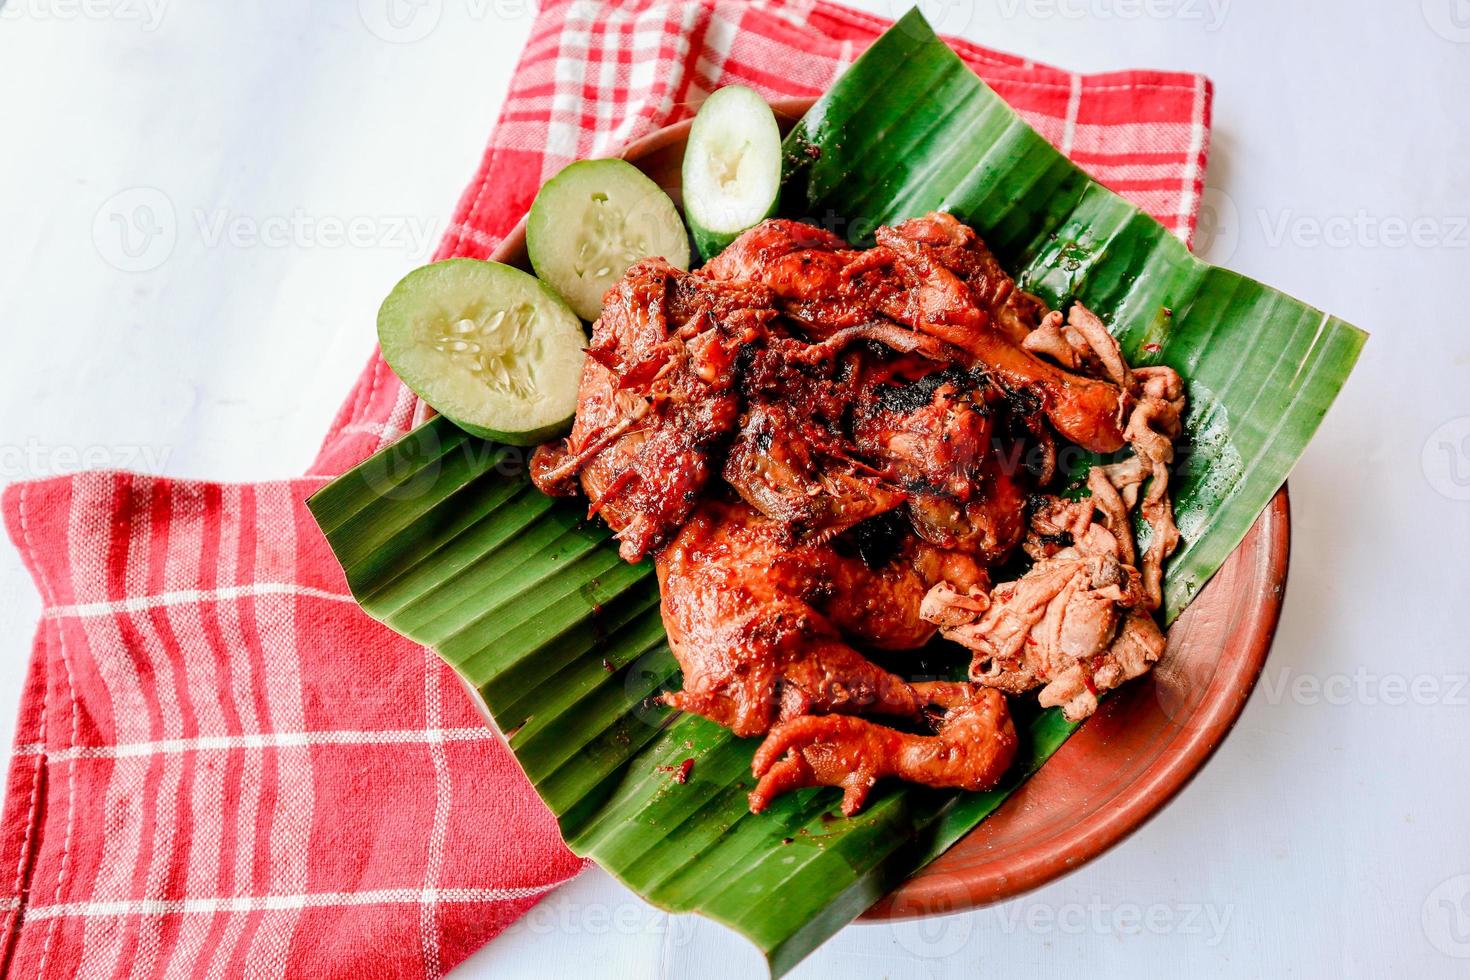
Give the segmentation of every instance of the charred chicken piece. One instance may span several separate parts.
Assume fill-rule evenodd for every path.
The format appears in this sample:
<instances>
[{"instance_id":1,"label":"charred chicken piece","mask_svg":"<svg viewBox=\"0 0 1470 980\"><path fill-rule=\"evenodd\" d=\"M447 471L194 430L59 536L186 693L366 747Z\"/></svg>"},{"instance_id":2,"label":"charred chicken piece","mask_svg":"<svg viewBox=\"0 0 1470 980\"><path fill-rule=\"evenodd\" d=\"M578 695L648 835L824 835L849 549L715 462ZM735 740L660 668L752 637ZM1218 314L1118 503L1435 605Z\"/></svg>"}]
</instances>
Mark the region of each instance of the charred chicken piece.
<instances>
[{"instance_id":1,"label":"charred chicken piece","mask_svg":"<svg viewBox=\"0 0 1470 980\"><path fill-rule=\"evenodd\" d=\"M962 500L971 496L991 445L994 429L993 420L982 391L985 382L958 366L945 367L920 358L908 357L865 365L865 374L854 398L854 439L860 450L892 467L901 484Z\"/></svg>"},{"instance_id":2,"label":"charred chicken piece","mask_svg":"<svg viewBox=\"0 0 1470 980\"><path fill-rule=\"evenodd\" d=\"M834 360L840 349L829 351L789 338L774 338L752 356L741 381L746 407L726 459L722 476L740 497L771 520L784 525L796 537L824 540L902 505L906 496L885 478L885 474L857 458L856 450L843 430L852 396L850 374L838 373Z\"/></svg>"},{"instance_id":3,"label":"charred chicken piece","mask_svg":"<svg viewBox=\"0 0 1470 980\"><path fill-rule=\"evenodd\" d=\"M1074 374L1030 354L1014 336L1025 325L1021 310L1006 307L1014 293L1014 282L1002 274L974 231L947 214L934 213L892 228L880 228L870 262L890 261L906 289L885 294L877 307L887 316L935 336L968 352L1001 384L1012 389L1028 389L1039 393L1047 417L1064 437L1094 452L1114 452L1124 445L1122 426L1127 413L1126 392L1108 381ZM1018 301L1031 314L1032 300ZM1009 326L995 325L1004 316Z\"/></svg>"},{"instance_id":4,"label":"charred chicken piece","mask_svg":"<svg viewBox=\"0 0 1470 980\"><path fill-rule=\"evenodd\" d=\"M794 541L785 528L742 503L704 500L675 539L657 555L663 618L670 645L684 672L683 690L664 697L671 706L701 714L743 736L762 734L777 720L815 713L869 713L914 717L924 706L909 684L865 659L848 641L884 649L907 650L924 645L935 630L919 616L920 601L931 586L943 580L958 589L984 588L985 572L963 556L945 554L911 539L887 564L871 569L860 556L843 554L829 544Z\"/></svg>"},{"instance_id":5,"label":"charred chicken piece","mask_svg":"<svg viewBox=\"0 0 1470 980\"><path fill-rule=\"evenodd\" d=\"M1109 382L1074 374L1036 357L1021 346L1024 337L1046 312L1040 300L1017 289L973 230L948 214L935 212L876 232L877 248L854 252L830 232L786 220L769 220L746 232L706 267L706 274L721 279L748 279L771 287L783 311L813 337L824 338L841 329L872 321L879 314L958 348L969 361L981 363L1001 383L1013 389L1035 389L1051 422L1064 436L1095 452L1113 452L1123 445L1122 424L1126 414L1125 393Z\"/></svg>"},{"instance_id":6,"label":"charred chicken piece","mask_svg":"<svg viewBox=\"0 0 1470 980\"><path fill-rule=\"evenodd\" d=\"M935 546L963 550L988 563L1004 559L1019 543L1024 529L1024 495L1002 456L995 451L993 418L988 399L994 392L984 379L956 366L942 367L921 358L888 359L869 368L859 388L854 407L854 439L861 453L889 468L908 499L907 510L916 534Z\"/></svg>"},{"instance_id":7,"label":"charred chicken piece","mask_svg":"<svg viewBox=\"0 0 1470 980\"><path fill-rule=\"evenodd\" d=\"M741 385L746 407L724 466L724 478L746 502L799 537L828 538L902 505L913 490L926 498L936 493L935 481L925 474L949 469L945 484L936 490L971 498L967 477L954 465L962 456L977 460L984 453L987 431L962 432L966 418L979 416L963 410L975 378L956 368L944 402L933 420L915 422L913 428L928 431L922 444L897 434L894 452L885 452L863 439L882 439L881 427L899 418L871 419L864 432L853 437L853 417L874 385L869 368L892 374L883 366L895 361L911 365L919 377L961 354L930 338L886 321L842 328L816 344L790 337L773 336L748 358ZM931 540L943 548L960 544L950 535ZM907 459L912 455L907 472L895 464ZM933 458L919 461L919 453L933 453Z\"/></svg>"},{"instance_id":8,"label":"charred chicken piece","mask_svg":"<svg viewBox=\"0 0 1470 980\"><path fill-rule=\"evenodd\" d=\"M825 428L789 404L759 402L748 410L728 454L722 475L745 501L772 520L785 525L797 537L824 540L902 505L907 497L843 451Z\"/></svg>"},{"instance_id":9,"label":"charred chicken piece","mask_svg":"<svg viewBox=\"0 0 1470 980\"><path fill-rule=\"evenodd\" d=\"M624 559L636 562L673 535L692 511L711 473L721 465L712 456L731 435L741 410L735 384L739 351L763 338L775 313L768 290L750 283L719 282L679 271L658 258L637 263L606 296L602 315L596 322L581 382L576 419L569 440L540 449L532 461L532 478L540 489L555 496L573 493L578 473L594 514L601 514L616 533Z\"/></svg>"},{"instance_id":10,"label":"charred chicken piece","mask_svg":"<svg viewBox=\"0 0 1470 980\"><path fill-rule=\"evenodd\" d=\"M1003 697L998 691L976 685L939 682L913 685L920 700L946 709L933 735L911 734L851 716L804 716L782 722L772 730L754 756L752 771L759 781L749 797L751 811L761 813L777 795L806 786L835 786L843 788L842 812L849 816L861 809L878 779L891 776L926 785L978 791L994 787L1012 763L1019 743Z\"/></svg>"}]
</instances>

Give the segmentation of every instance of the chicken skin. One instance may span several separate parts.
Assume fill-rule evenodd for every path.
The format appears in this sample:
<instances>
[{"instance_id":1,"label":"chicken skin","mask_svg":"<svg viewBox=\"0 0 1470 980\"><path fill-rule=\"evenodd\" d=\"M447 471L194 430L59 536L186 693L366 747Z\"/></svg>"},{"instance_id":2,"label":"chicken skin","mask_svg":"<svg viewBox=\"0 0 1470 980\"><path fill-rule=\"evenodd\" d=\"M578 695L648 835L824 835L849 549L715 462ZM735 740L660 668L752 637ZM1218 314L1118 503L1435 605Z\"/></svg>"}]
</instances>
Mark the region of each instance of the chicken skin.
<instances>
[{"instance_id":1,"label":"chicken skin","mask_svg":"<svg viewBox=\"0 0 1470 980\"><path fill-rule=\"evenodd\" d=\"M764 734L775 721L815 713L870 713L915 718L925 703L908 683L871 663L848 644L855 642L877 649L909 650L926 644L936 629L919 615L923 596L938 583L964 592L986 586L985 571L962 554L948 554L911 538L889 562L872 568L859 556L844 555L829 543L793 542L786 529L743 503L703 500L676 538L657 555L663 618L671 647L684 671L684 689L664 698L671 706L701 714L743 736Z\"/></svg>"},{"instance_id":2,"label":"chicken skin","mask_svg":"<svg viewBox=\"0 0 1470 980\"><path fill-rule=\"evenodd\" d=\"M743 348L761 339L775 313L768 290L754 284L711 281L677 270L659 258L636 263L606 297L602 315L596 322L579 390L578 410L570 437L563 443L542 447L532 461L532 479L547 493L564 496L576 491L573 479L580 471L581 487L591 502L590 514L602 514L618 536L621 556L635 562L671 537L687 519L711 474L720 469L712 454L733 430L739 415L735 360Z\"/></svg>"},{"instance_id":3,"label":"chicken skin","mask_svg":"<svg viewBox=\"0 0 1470 980\"><path fill-rule=\"evenodd\" d=\"M1122 428L1127 414L1126 393L1108 381L1077 374L1035 356L1023 346L1022 339L1040 321L1044 306L1033 296L1017 289L973 230L948 214L935 213L876 231L877 247L858 253L830 233L786 220L769 220L743 234L705 268L713 279L759 282L771 288L784 312L815 337L882 317L955 346L1009 389L1035 392L1047 416L1060 434L1092 452L1114 452L1124 445Z\"/></svg>"}]
</instances>

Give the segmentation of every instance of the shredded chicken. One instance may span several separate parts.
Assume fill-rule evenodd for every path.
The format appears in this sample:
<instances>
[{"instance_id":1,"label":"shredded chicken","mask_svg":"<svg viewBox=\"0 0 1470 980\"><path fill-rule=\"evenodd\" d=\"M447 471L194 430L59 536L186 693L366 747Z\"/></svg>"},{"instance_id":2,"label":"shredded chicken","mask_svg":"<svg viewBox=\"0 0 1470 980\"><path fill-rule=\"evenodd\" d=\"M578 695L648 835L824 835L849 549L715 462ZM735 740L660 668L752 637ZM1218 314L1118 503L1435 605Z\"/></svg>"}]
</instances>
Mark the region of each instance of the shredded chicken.
<instances>
[{"instance_id":1,"label":"shredded chicken","mask_svg":"<svg viewBox=\"0 0 1470 980\"><path fill-rule=\"evenodd\" d=\"M1031 346L1050 352L1055 343L1078 365L1091 364L1129 389L1135 400L1124 434L1134 455L1120 463L1090 469L1085 498L1074 501L1051 495L1034 511L1024 549L1035 563L1019 580L999 584L987 595L961 592L940 583L925 597L922 616L940 626L942 635L972 650L971 679L1016 695L1039 687L1042 706L1060 705L1069 720L1081 720L1097 710L1098 695L1146 672L1164 654L1165 640L1152 614L1161 606L1163 564L1180 541L1168 492L1169 470L1185 404L1181 378L1167 366L1129 370L1115 341L1094 314L1077 305L1066 329ZM1149 544L1140 559L1136 553L1130 517L1136 507L1150 529ZM1037 330L1056 329L1056 320L1049 316Z\"/></svg>"}]
</instances>

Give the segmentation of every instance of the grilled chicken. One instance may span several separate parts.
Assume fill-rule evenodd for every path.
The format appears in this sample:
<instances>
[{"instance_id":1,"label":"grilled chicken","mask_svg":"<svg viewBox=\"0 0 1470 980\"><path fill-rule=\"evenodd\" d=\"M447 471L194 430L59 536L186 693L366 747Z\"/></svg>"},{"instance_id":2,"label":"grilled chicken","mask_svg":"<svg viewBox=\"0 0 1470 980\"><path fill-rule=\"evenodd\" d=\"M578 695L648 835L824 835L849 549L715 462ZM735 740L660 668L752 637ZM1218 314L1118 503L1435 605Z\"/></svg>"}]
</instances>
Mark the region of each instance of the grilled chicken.
<instances>
[{"instance_id":1,"label":"grilled chicken","mask_svg":"<svg viewBox=\"0 0 1470 980\"><path fill-rule=\"evenodd\" d=\"M759 282L770 287L784 312L815 337L824 337L837 330L883 317L955 346L1009 389L1033 391L1041 400L1045 413L1061 435L1093 452L1114 452L1124 445L1122 427L1127 415L1126 393L1108 381L1076 374L1035 356L1023 346L1023 338L1041 319L1044 308L1039 299L1017 289L973 230L948 214L934 213L877 231L878 246L864 252L853 251L831 233L785 220L769 220L745 233L706 267L705 274L718 279Z\"/></svg>"},{"instance_id":2,"label":"grilled chicken","mask_svg":"<svg viewBox=\"0 0 1470 980\"><path fill-rule=\"evenodd\" d=\"M580 473L581 487L591 502L590 514L601 514L616 533L624 559L635 562L672 537L689 517L709 478L721 468L713 454L732 433L739 415L735 362L742 349L762 339L775 312L769 291L755 284L714 281L677 270L659 258L636 263L606 297L602 315L596 322L581 381L576 419L568 441L539 450L532 462L532 477L542 490L557 496L575 492L574 478Z\"/></svg>"},{"instance_id":3,"label":"grilled chicken","mask_svg":"<svg viewBox=\"0 0 1470 980\"><path fill-rule=\"evenodd\" d=\"M719 280L760 283L770 288L778 298L783 312L813 339L823 339L840 328L860 325L873 320L866 284L856 282L844 271L861 255L836 235L816 227L783 219L770 219L741 235L702 269L705 274Z\"/></svg>"},{"instance_id":4,"label":"grilled chicken","mask_svg":"<svg viewBox=\"0 0 1470 980\"><path fill-rule=\"evenodd\" d=\"M857 458L857 450L844 431L855 384L850 369L839 367L835 359L847 349L836 334L823 344L814 345L778 337L750 357L741 383L746 406L736 436L726 456L723 478L745 502L798 537L825 539L902 505L907 497L881 471Z\"/></svg>"},{"instance_id":5,"label":"grilled chicken","mask_svg":"<svg viewBox=\"0 0 1470 980\"><path fill-rule=\"evenodd\" d=\"M972 230L947 214L932 214L877 233L878 247L868 253L868 263L889 262L907 289L884 292L878 308L889 317L953 344L968 352L1004 386L1038 393L1048 418L1062 436L1093 452L1113 452L1123 447L1122 425L1127 413L1126 393L1107 381L1074 374L1031 355L1015 338L1035 299L1018 300L1013 281L1000 272L991 255Z\"/></svg>"},{"instance_id":6,"label":"grilled chicken","mask_svg":"<svg viewBox=\"0 0 1470 980\"><path fill-rule=\"evenodd\" d=\"M1015 454L997 452L993 408L996 392L968 371L953 365L943 368L923 359L903 356L870 367L854 403L854 438L859 451L887 466L907 496L907 511L916 534L937 547L962 549L987 562L1002 560L1014 550L1023 533L1025 497L1007 463L1015 461Z\"/></svg>"},{"instance_id":7,"label":"grilled chicken","mask_svg":"<svg viewBox=\"0 0 1470 980\"><path fill-rule=\"evenodd\" d=\"M879 649L906 650L923 646L936 629L919 615L922 599L931 587L940 584L965 592L986 586L985 571L963 554L945 553L911 537L888 562L873 568L858 554L844 554L830 543L793 541L788 530L743 503L703 500L674 540L657 555L663 617L670 644L684 672L683 690L666 696L667 704L703 715L743 736L764 734L775 721L815 713L866 713L916 717L925 704L908 683L868 661L850 643Z\"/></svg>"},{"instance_id":8,"label":"grilled chicken","mask_svg":"<svg viewBox=\"0 0 1470 980\"><path fill-rule=\"evenodd\" d=\"M796 786L843 787L845 812L856 812L880 777L976 790L995 785L1014 758L1016 739L1003 694L1041 687L1041 699L1081 718L1096 706L1096 694L1146 670L1162 652L1162 635L1151 615L1160 602L1162 564L1177 542L1166 485L1184 397L1178 376L1165 368L1129 369L1101 321L1076 305L1065 319L1015 284L972 230L948 215L933 214L877 231L877 247L861 251L822 229L777 219L752 228L696 274L654 260L640 262L607 294L592 336L572 434L533 456L532 479L549 494L583 493L617 535L624 559L655 558L668 640L683 670L683 689L664 695L668 704L706 716L742 736L767 736L754 762L753 811ZM970 683L910 683L861 652L917 650L939 631L974 651ZM1078 502L1044 494L1056 467L1057 436L1102 453L1131 444L1134 456L1092 472L1092 496ZM1023 546L1035 564L1024 576L992 588L987 571ZM1138 556L1129 526L1135 508L1154 529L1148 549Z\"/></svg>"}]
</instances>

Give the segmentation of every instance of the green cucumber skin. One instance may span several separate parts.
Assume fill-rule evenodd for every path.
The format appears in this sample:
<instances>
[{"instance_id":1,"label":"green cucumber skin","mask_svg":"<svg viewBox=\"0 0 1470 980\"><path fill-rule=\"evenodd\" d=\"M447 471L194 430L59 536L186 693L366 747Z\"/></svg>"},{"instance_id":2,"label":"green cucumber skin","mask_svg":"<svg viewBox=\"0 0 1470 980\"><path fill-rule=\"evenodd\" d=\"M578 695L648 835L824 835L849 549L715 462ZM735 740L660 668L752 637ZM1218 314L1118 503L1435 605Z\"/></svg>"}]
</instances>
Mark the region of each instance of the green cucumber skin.
<instances>
[{"instance_id":1,"label":"green cucumber skin","mask_svg":"<svg viewBox=\"0 0 1470 980\"><path fill-rule=\"evenodd\" d=\"M567 435L571 430L575 416L554 424L535 430L519 433L505 433L464 422L449 416L444 416L448 421L472 435L491 442L522 448L535 447Z\"/></svg>"},{"instance_id":2,"label":"green cucumber skin","mask_svg":"<svg viewBox=\"0 0 1470 980\"><path fill-rule=\"evenodd\" d=\"M706 228L686 209L684 217L693 237L698 252L702 261L707 262L717 256L749 228L736 232L719 232ZM779 197L755 225L773 217L779 212Z\"/></svg>"}]
</instances>

